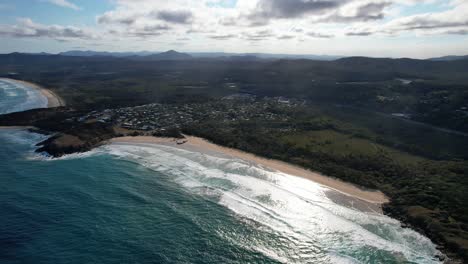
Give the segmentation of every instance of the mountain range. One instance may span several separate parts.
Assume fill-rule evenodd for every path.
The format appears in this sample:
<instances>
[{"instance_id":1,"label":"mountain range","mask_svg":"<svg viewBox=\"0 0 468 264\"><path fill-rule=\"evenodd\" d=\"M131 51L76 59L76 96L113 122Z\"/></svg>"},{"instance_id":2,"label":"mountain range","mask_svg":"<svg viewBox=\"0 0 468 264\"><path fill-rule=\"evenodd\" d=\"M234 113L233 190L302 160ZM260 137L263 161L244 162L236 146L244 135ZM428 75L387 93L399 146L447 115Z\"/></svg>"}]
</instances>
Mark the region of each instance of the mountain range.
<instances>
[{"instance_id":1,"label":"mountain range","mask_svg":"<svg viewBox=\"0 0 468 264\"><path fill-rule=\"evenodd\" d=\"M288 60L300 60L300 59L320 61L338 61L344 59L348 59L352 58L354 60L358 59L362 62L368 60L386 61L389 60L396 60L398 59L386 58L358 57L354 57L326 55L307 55L285 54L251 53L236 53L214 52L194 52L184 53L171 50L164 52L153 52L149 51L131 52L117 52L95 51L89 50L85 51L79 50L72 50L55 54L40 52L42 53L27 53L31 55L41 55L45 56L57 55L71 57L103 57L124 58L143 61L172 60L208 59L213 60L246 61L287 59ZM450 55L446 56L425 59L398 58L400 60L429 61L455 61L468 60L468 55L463 56ZM21 54L28 55L25 53L19 53L15 52L10 54Z\"/></svg>"}]
</instances>

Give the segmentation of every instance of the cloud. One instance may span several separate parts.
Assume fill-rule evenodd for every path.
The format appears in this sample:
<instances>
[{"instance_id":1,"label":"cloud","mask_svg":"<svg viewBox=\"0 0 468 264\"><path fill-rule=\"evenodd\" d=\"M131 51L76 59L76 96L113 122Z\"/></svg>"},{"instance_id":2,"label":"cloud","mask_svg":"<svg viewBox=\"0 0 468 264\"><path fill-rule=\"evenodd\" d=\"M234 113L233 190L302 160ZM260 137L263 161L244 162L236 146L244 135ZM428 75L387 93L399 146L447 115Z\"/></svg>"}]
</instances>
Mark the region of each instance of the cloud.
<instances>
[{"instance_id":1,"label":"cloud","mask_svg":"<svg viewBox=\"0 0 468 264\"><path fill-rule=\"evenodd\" d=\"M248 26L257 27L268 25L274 21L283 20L308 21L315 24L320 23L345 23L381 20L385 18L386 14L385 9L395 4L395 1L405 1L403 0L306 0L258 0L257 4L252 8L244 13L242 13L237 17L224 19L224 24L232 24L231 21L248 20Z\"/></svg>"},{"instance_id":2,"label":"cloud","mask_svg":"<svg viewBox=\"0 0 468 264\"><path fill-rule=\"evenodd\" d=\"M276 38L280 40L286 40L293 39L296 37L292 35L281 35Z\"/></svg>"},{"instance_id":3,"label":"cloud","mask_svg":"<svg viewBox=\"0 0 468 264\"><path fill-rule=\"evenodd\" d=\"M350 4L342 6L343 7L334 11L328 15L317 20L317 22L339 23L360 22L365 22L369 21L380 20L385 17L384 9L392 5L392 3L386 1L382 2L374 1L361 1L359 2L351 2Z\"/></svg>"},{"instance_id":4,"label":"cloud","mask_svg":"<svg viewBox=\"0 0 468 264\"><path fill-rule=\"evenodd\" d=\"M153 25L146 25L140 28L135 28L135 30L131 30L126 32L127 34L135 36L141 37L158 36L171 29L172 28L167 25L162 24L157 24Z\"/></svg>"},{"instance_id":5,"label":"cloud","mask_svg":"<svg viewBox=\"0 0 468 264\"><path fill-rule=\"evenodd\" d=\"M72 9L77 10L81 10L82 8L66 0L44 0L50 3L58 6Z\"/></svg>"},{"instance_id":6,"label":"cloud","mask_svg":"<svg viewBox=\"0 0 468 264\"><path fill-rule=\"evenodd\" d=\"M342 5L348 1L346 0L308 0L310 1L302 0L262 0L258 2L257 7L252 16L261 17L265 19L278 18L294 18L301 17L307 14L315 14L329 10L334 9Z\"/></svg>"},{"instance_id":7,"label":"cloud","mask_svg":"<svg viewBox=\"0 0 468 264\"><path fill-rule=\"evenodd\" d=\"M272 50L288 49L287 43L295 42L294 49L302 48L303 51L317 52L313 47L323 46L335 53L346 53L348 49L344 43L336 43L342 40L358 43L357 36L373 42L375 35L386 37L412 34L416 38L421 35L439 35L443 34L468 35L468 1L463 0L380 0L198 0L109 0L112 4L111 9L96 15L96 28L59 25L45 25L27 19L11 25L0 25L0 36L8 36L14 38L50 38L60 41L86 40L91 39L95 42L102 42L105 47L116 41L127 49L135 43L143 47L147 43L157 43L162 47L170 47L171 43L187 43L192 50L198 49L203 50L207 46L233 50L249 49L256 46ZM81 3L74 0L63 1L35 0L49 2L75 9L72 2ZM409 8L411 12L420 11L416 15L406 15L405 8ZM439 11L426 12L435 6ZM191 41L185 40L188 35Z\"/></svg>"},{"instance_id":8,"label":"cloud","mask_svg":"<svg viewBox=\"0 0 468 264\"><path fill-rule=\"evenodd\" d=\"M164 11L159 11L154 14L158 19L171 23L182 24L189 24L193 18L193 14L189 11L176 11L162 10Z\"/></svg>"},{"instance_id":9,"label":"cloud","mask_svg":"<svg viewBox=\"0 0 468 264\"><path fill-rule=\"evenodd\" d=\"M468 35L468 29L459 29L457 30L448 30L445 32L446 34L455 35Z\"/></svg>"},{"instance_id":10,"label":"cloud","mask_svg":"<svg viewBox=\"0 0 468 264\"><path fill-rule=\"evenodd\" d=\"M246 19L250 22L250 26L264 26L270 23L271 20L280 19L295 19L303 17L307 15L318 14L334 9L340 6L348 0L306 0L259 0L255 8L246 15L242 15L239 19Z\"/></svg>"},{"instance_id":11,"label":"cloud","mask_svg":"<svg viewBox=\"0 0 468 264\"><path fill-rule=\"evenodd\" d=\"M373 32L367 31L354 31L356 32L351 31L350 32L346 32L345 35L350 36L369 36L373 34Z\"/></svg>"},{"instance_id":12,"label":"cloud","mask_svg":"<svg viewBox=\"0 0 468 264\"><path fill-rule=\"evenodd\" d=\"M126 13L122 13L118 11L109 11L97 17L97 22L100 24L119 24L130 25L134 23L138 17L140 15L136 13L130 13L132 14Z\"/></svg>"},{"instance_id":13,"label":"cloud","mask_svg":"<svg viewBox=\"0 0 468 264\"><path fill-rule=\"evenodd\" d=\"M50 38L62 41L66 41L68 39L91 39L96 38L92 33L86 30L76 27L69 26L51 25L45 25L33 22L30 18L25 18L23 19L18 19L18 24L12 25L0 25L0 36L4 36L20 38Z\"/></svg>"},{"instance_id":14,"label":"cloud","mask_svg":"<svg viewBox=\"0 0 468 264\"><path fill-rule=\"evenodd\" d=\"M268 39L275 36L271 30L259 30L261 31L249 32L245 32L242 34L242 38L246 40L253 41L260 41Z\"/></svg>"},{"instance_id":15,"label":"cloud","mask_svg":"<svg viewBox=\"0 0 468 264\"><path fill-rule=\"evenodd\" d=\"M414 32L419 34L434 35L446 34L465 35L468 30L468 16L465 15L468 13L468 2L462 1L451 1L452 8L446 11L438 12L426 13L396 18L384 24L371 26L364 25L365 28L354 29L346 33L346 35L353 36L367 36L375 34L397 35L406 32Z\"/></svg>"},{"instance_id":16,"label":"cloud","mask_svg":"<svg viewBox=\"0 0 468 264\"><path fill-rule=\"evenodd\" d=\"M230 39L235 38L238 36L234 34L226 34L224 35L213 35L207 36L210 38L216 40L228 40Z\"/></svg>"},{"instance_id":17,"label":"cloud","mask_svg":"<svg viewBox=\"0 0 468 264\"><path fill-rule=\"evenodd\" d=\"M315 38L333 38L334 36L335 35L321 33L315 32L309 32L308 31L307 36Z\"/></svg>"},{"instance_id":18,"label":"cloud","mask_svg":"<svg viewBox=\"0 0 468 264\"><path fill-rule=\"evenodd\" d=\"M159 0L114 0L117 4L115 8L97 17L98 24L117 30L123 36L160 36L164 34L177 36L185 34L192 34L215 40L236 38L241 40L256 41L274 37L280 40L291 39L291 33L301 33L293 30L302 29L307 29L307 36L315 38L331 38L339 35L344 36L369 36L375 34L381 34L394 35L400 32L413 30L417 27L421 30L430 30L430 21L417 20L396 22L402 17L395 16L395 6L413 6L425 3L434 4L434 0L244 0L230 1L229 8L224 5L213 4L225 2L221 0L202 0L198 1L180 0L167 1ZM445 31L454 34L464 33L457 23L449 23ZM346 25L352 29L341 26L334 26L327 34L316 31L327 25ZM274 32L278 35L267 35L249 31L251 27L262 28L256 32ZM465 1L452 0L452 5L458 1L458 6ZM434 22L438 28L442 25ZM168 28L161 27L168 24Z\"/></svg>"},{"instance_id":19,"label":"cloud","mask_svg":"<svg viewBox=\"0 0 468 264\"><path fill-rule=\"evenodd\" d=\"M397 20L390 24L391 28L396 31L421 30L444 29L451 28L468 27L468 17L464 18L455 18L446 16L436 15L419 15Z\"/></svg>"}]
</instances>

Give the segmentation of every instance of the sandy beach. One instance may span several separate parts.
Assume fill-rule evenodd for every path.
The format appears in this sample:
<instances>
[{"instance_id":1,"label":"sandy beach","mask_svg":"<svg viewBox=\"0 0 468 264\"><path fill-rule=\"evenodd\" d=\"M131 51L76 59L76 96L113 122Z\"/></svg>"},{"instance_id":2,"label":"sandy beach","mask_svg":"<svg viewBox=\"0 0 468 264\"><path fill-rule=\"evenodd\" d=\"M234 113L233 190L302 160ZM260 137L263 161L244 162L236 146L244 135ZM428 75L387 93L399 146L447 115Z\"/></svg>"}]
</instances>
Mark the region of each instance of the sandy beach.
<instances>
[{"instance_id":1,"label":"sandy beach","mask_svg":"<svg viewBox=\"0 0 468 264\"><path fill-rule=\"evenodd\" d=\"M162 138L146 136L141 136L137 137L121 137L110 140L110 143L145 143L170 145L175 147L186 148L210 152L215 152L255 163L265 167L291 175L306 178L337 192L342 196L333 195L333 198L343 200L347 195L361 200L365 203L369 203L373 205L370 209L374 211L380 211L375 209L380 207L381 204L389 202L389 200L382 192L365 190L355 185L341 181L337 179L325 176L320 174L282 161L263 158L255 155L238 150L220 146L209 142L202 138L187 136L185 144L177 144L176 139L166 138Z\"/></svg>"},{"instance_id":2,"label":"sandy beach","mask_svg":"<svg viewBox=\"0 0 468 264\"><path fill-rule=\"evenodd\" d=\"M47 108L51 108L56 107L65 106L65 101L59 96L50 90L40 86L36 84L25 81L7 78L1 78L10 82L14 82L31 87L38 90L47 98L48 102Z\"/></svg>"}]
</instances>

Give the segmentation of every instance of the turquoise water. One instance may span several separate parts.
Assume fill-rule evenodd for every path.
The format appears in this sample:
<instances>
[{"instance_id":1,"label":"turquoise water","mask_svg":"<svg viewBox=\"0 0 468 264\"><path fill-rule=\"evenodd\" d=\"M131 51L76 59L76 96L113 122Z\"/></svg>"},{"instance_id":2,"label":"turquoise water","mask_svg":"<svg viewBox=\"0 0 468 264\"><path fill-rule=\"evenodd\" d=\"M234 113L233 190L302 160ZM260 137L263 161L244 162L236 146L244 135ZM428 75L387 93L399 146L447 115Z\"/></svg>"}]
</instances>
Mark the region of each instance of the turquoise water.
<instances>
[{"instance_id":1,"label":"turquoise water","mask_svg":"<svg viewBox=\"0 0 468 264\"><path fill-rule=\"evenodd\" d=\"M5 146L0 153L0 164L1 199L0 236L2 243L0 250L0 263L249 263L277 263L259 252L228 242L234 237L247 241L278 239L267 233L263 233L247 222L239 221L225 208L208 199L186 192L167 175L148 170L133 163L117 160L108 155L52 161L47 161L31 153L31 135L24 132L0 132L0 145Z\"/></svg>"},{"instance_id":2,"label":"turquoise water","mask_svg":"<svg viewBox=\"0 0 468 264\"><path fill-rule=\"evenodd\" d=\"M40 93L39 91L31 87L4 79L0 78L0 114L22 111L37 108L42 108L47 106L47 98Z\"/></svg>"},{"instance_id":3,"label":"turquoise water","mask_svg":"<svg viewBox=\"0 0 468 264\"><path fill-rule=\"evenodd\" d=\"M428 239L409 229L401 227L398 221L376 213L363 212L336 204L327 197L328 189L309 181L256 166L248 162L213 154L161 145L140 145L117 144L107 145L88 153L72 155L59 159L52 159L34 152L34 145L45 137L20 130L0 130L0 234L0 263L245 263L438 263L433 257L438 252Z\"/></svg>"}]
</instances>

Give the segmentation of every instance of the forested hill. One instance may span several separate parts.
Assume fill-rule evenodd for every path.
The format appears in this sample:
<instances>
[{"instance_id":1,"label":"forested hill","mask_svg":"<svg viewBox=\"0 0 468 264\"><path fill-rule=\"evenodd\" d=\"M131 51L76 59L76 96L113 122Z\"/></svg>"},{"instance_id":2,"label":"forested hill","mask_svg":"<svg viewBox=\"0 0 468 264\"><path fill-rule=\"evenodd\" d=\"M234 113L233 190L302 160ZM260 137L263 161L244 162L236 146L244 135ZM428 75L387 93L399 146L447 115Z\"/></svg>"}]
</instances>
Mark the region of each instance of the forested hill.
<instances>
[{"instance_id":1,"label":"forested hill","mask_svg":"<svg viewBox=\"0 0 468 264\"><path fill-rule=\"evenodd\" d=\"M106 108L127 105L136 105L160 101L198 100L203 98L224 96L240 92L253 94L259 96L279 96L299 98L317 102L352 107L391 115L396 114L401 117L435 126L464 132L468 132L468 60L442 61L355 57L342 58L334 61L294 60L266 60L255 58L231 58L227 57L213 58L193 58L186 54L171 51L157 55L119 58L108 56L89 56L33 55L16 53L0 55L0 75L34 81L57 90L75 107Z\"/></svg>"},{"instance_id":2,"label":"forested hill","mask_svg":"<svg viewBox=\"0 0 468 264\"><path fill-rule=\"evenodd\" d=\"M353 57L347 57L331 61L314 60L304 59L263 59L253 56L229 56L209 57L205 58L201 57L193 57L188 54L171 50L163 53L136 56L130 53L126 56L124 54L118 57L106 52L89 54L85 52L77 53L72 56L65 55L41 54L12 53L8 54L0 54L1 65L12 63L30 62L35 63L58 63L95 62L113 60L117 61L122 60L143 60L147 62L166 60L187 60L194 59L196 63L208 62L217 63L221 59L245 57L250 61L257 60L257 63L266 63L272 66L291 67L303 71L305 70L314 71L316 67L324 67L332 71L337 70L344 70L352 72L361 72L365 71L374 72L383 72L397 74L410 74L421 77L426 75L435 74L443 76L442 74L452 74L456 72L462 72L468 70L468 57L462 57L456 60L423 60L404 58L397 59L385 58Z\"/></svg>"}]
</instances>

